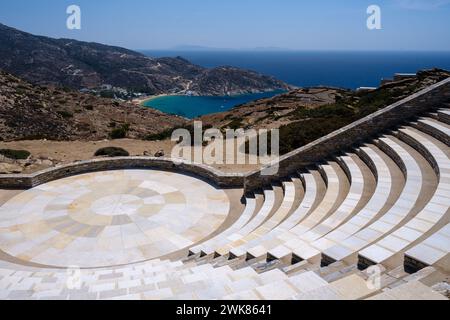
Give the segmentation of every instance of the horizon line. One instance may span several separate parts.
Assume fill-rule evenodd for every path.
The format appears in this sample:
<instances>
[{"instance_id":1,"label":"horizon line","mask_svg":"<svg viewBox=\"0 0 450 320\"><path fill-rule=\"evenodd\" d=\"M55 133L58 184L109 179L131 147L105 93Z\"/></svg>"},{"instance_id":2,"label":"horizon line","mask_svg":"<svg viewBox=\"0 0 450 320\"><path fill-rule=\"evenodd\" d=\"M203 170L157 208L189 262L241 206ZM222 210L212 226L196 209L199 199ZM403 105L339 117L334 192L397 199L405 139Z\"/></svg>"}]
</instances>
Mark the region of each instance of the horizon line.
<instances>
[{"instance_id":1,"label":"horizon line","mask_svg":"<svg viewBox=\"0 0 450 320\"><path fill-rule=\"evenodd\" d=\"M425 49L362 49L275 49L267 49L267 50L255 48L229 48L217 49L213 48L195 49L171 48L149 48L145 49L139 48L128 48L131 50L142 52L150 51L157 52L157 51L166 52L237 52L271 52L275 53L280 52L290 52L294 53L305 52L391 52L430 53L450 53L450 49L433 49L429 50Z\"/></svg>"}]
</instances>

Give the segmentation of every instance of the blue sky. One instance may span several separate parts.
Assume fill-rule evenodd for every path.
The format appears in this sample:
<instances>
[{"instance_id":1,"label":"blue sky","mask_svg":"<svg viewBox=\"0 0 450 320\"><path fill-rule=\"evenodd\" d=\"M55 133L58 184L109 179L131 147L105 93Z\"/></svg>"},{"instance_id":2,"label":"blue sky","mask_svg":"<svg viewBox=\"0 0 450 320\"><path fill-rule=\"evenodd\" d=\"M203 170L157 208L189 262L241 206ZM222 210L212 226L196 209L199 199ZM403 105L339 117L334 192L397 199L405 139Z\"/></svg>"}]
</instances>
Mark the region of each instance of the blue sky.
<instances>
[{"instance_id":1,"label":"blue sky","mask_svg":"<svg viewBox=\"0 0 450 320\"><path fill-rule=\"evenodd\" d=\"M122 46L133 49L165 49L183 45L194 45L223 48L251 49L257 47L276 47L303 50L437 50L450 51L450 0L282 0L98 0L0 0L0 22L31 33L55 37L63 37ZM72 4L80 5L82 13L82 30L67 30L66 25L66 7ZM380 5L382 12L382 30L368 30L366 26L366 8L372 4Z\"/></svg>"}]
</instances>

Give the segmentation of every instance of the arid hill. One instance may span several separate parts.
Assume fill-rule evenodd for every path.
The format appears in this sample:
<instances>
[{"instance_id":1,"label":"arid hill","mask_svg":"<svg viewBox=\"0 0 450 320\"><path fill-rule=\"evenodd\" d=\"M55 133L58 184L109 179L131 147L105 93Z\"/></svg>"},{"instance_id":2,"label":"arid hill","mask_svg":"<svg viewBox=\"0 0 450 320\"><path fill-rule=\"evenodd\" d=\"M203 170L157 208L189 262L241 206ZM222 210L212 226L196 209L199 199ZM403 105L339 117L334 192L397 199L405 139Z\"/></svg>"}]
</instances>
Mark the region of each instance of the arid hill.
<instances>
[{"instance_id":1,"label":"arid hill","mask_svg":"<svg viewBox=\"0 0 450 320\"><path fill-rule=\"evenodd\" d=\"M182 118L170 115L151 109L147 108L81 93L67 89L63 89L50 86L39 86L31 84L5 72L0 71L0 141L41 139L56 140L96 140L108 138L121 138L125 137L139 139L144 139L147 135L155 134L171 127L183 125L186 121Z\"/></svg>"}]
</instances>

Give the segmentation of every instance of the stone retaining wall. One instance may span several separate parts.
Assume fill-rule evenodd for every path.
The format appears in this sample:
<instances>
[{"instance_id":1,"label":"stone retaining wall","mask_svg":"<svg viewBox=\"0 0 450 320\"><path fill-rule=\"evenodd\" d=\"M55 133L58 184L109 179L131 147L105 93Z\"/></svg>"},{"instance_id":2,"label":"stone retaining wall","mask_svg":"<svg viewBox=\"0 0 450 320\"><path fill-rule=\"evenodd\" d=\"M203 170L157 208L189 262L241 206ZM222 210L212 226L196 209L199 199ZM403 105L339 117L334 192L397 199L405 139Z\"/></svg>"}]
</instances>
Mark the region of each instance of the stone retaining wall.
<instances>
[{"instance_id":1,"label":"stone retaining wall","mask_svg":"<svg viewBox=\"0 0 450 320\"><path fill-rule=\"evenodd\" d=\"M23 189L27 189L55 180L84 173L102 171L124 169L153 169L170 171L188 174L204 179L216 186L222 188L241 188L244 184L244 174L226 174L208 166L192 164L187 162L178 162L176 163L169 159L160 158L138 157L119 157L115 158L98 159L78 162L68 165L51 168L28 175L0 175L0 188Z\"/></svg>"},{"instance_id":2,"label":"stone retaining wall","mask_svg":"<svg viewBox=\"0 0 450 320\"><path fill-rule=\"evenodd\" d=\"M443 104L450 104L450 77L389 106L332 133L305 146L280 157L277 165L279 168L277 175L262 175L263 170L259 170L248 174L245 178L245 190L248 192L269 186L273 182L290 175L309 166L319 163L325 159L350 151L356 146L364 142L369 141L390 129L397 128L398 126L414 119L426 112L430 112L443 107Z\"/></svg>"}]
</instances>

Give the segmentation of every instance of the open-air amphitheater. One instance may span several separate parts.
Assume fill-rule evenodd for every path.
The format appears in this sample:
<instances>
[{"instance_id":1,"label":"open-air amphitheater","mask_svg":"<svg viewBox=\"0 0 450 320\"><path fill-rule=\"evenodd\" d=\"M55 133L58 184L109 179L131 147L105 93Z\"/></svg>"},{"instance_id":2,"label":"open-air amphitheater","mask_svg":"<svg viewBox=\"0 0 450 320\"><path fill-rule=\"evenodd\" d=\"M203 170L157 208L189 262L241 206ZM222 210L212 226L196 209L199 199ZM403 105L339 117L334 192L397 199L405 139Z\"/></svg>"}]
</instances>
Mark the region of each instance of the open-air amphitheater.
<instances>
[{"instance_id":1,"label":"open-air amphitheater","mask_svg":"<svg viewBox=\"0 0 450 320\"><path fill-rule=\"evenodd\" d=\"M277 176L265 176L258 172L247 174L225 174L205 166L183 163L175 165L170 159L135 157L84 161L28 175L12 175L0 177L0 292L0 299L189 299L261 300L290 299L448 299L450 263L449 251L450 245L450 163L449 159L450 125L450 79L447 79L304 147L281 157Z\"/></svg>"}]
</instances>

